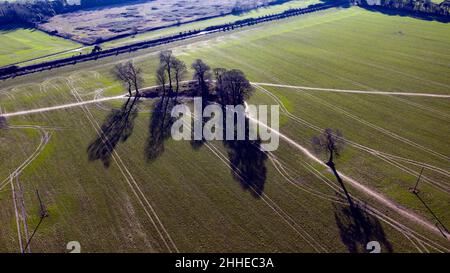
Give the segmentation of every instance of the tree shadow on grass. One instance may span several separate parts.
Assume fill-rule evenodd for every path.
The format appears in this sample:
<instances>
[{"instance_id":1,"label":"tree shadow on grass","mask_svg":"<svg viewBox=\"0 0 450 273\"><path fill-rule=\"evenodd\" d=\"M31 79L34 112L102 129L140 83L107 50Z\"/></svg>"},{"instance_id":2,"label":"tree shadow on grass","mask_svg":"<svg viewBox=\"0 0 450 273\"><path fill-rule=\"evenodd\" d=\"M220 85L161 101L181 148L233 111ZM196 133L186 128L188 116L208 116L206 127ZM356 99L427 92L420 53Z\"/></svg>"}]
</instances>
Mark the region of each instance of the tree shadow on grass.
<instances>
[{"instance_id":1,"label":"tree shadow on grass","mask_svg":"<svg viewBox=\"0 0 450 273\"><path fill-rule=\"evenodd\" d=\"M381 252L385 253L389 253L393 252L393 247L387 239L382 226L378 219L374 216L370 214L363 208L358 205L349 206L343 205L334 205L335 213L335 220L339 229L341 241L345 244L350 253L367 253L368 251L366 248L367 244L372 241L377 241L381 246Z\"/></svg>"},{"instance_id":2,"label":"tree shadow on grass","mask_svg":"<svg viewBox=\"0 0 450 273\"><path fill-rule=\"evenodd\" d=\"M195 150L200 150L200 148L202 148L206 142L206 141L202 135L201 139L196 139L194 129L192 129L191 135L191 139L190 144L192 149ZM202 129L205 123L208 122L209 118L202 118ZM191 127L192 128L194 128L194 122L196 121L193 121Z\"/></svg>"},{"instance_id":3,"label":"tree shadow on grass","mask_svg":"<svg viewBox=\"0 0 450 273\"><path fill-rule=\"evenodd\" d=\"M361 7L369 11L374 12L380 13L386 15L392 16L409 17L422 20L429 21L436 21L442 23L449 23L450 21L450 17L441 15L432 14L428 14L423 12L415 11L401 10L385 7L379 6L375 6L363 5Z\"/></svg>"},{"instance_id":4,"label":"tree shadow on grass","mask_svg":"<svg viewBox=\"0 0 450 273\"><path fill-rule=\"evenodd\" d=\"M418 11L409 10L390 7L378 5L371 5L365 0L360 0L357 6L368 11L373 12L379 13L390 16L394 16L409 17L421 20L430 21L434 21L444 23L450 23L450 16L429 13ZM324 5L334 5L340 8L349 8L353 7L352 1L334 0L320 0L320 3L311 5L308 7L312 7Z\"/></svg>"},{"instance_id":5,"label":"tree shadow on grass","mask_svg":"<svg viewBox=\"0 0 450 273\"><path fill-rule=\"evenodd\" d=\"M150 119L149 130L149 135L146 146L145 150L145 154L147 161L154 161L164 153L165 147L164 142L171 137L171 127L175 120L176 119L171 116L171 112L175 104L174 100L169 97L163 97L165 98L158 99L153 106L152 114Z\"/></svg>"},{"instance_id":6,"label":"tree shadow on grass","mask_svg":"<svg viewBox=\"0 0 450 273\"><path fill-rule=\"evenodd\" d=\"M250 122L248 118L246 118L245 126L246 130L245 140L224 140L223 142L228 154L230 167L232 171L233 178L238 181L243 189L250 192L255 198L259 198L263 194L267 177L267 169L266 164L268 157L266 153L261 150L261 141L259 138L256 140L250 140L248 132L249 122Z\"/></svg>"},{"instance_id":7,"label":"tree shadow on grass","mask_svg":"<svg viewBox=\"0 0 450 273\"><path fill-rule=\"evenodd\" d=\"M116 149L118 142L126 142L133 132L134 126L134 122L138 114L137 107L139 98L134 97L133 99L129 98L125 104L119 109L113 109L104 122L101 127L101 135L90 144L87 150L88 152L88 158L92 161L101 160L106 168L110 167L112 153Z\"/></svg>"},{"instance_id":8,"label":"tree shadow on grass","mask_svg":"<svg viewBox=\"0 0 450 273\"><path fill-rule=\"evenodd\" d=\"M1 117L0 115L0 129L4 129L8 128L8 126L7 121L5 117Z\"/></svg>"},{"instance_id":9,"label":"tree shadow on grass","mask_svg":"<svg viewBox=\"0 0 450 273\"><path fill-rule=\"evenodd\" d=\"M13 32L17 30L23 29L27 29L32 31L36 31L35 30L31 25L25 24L16 23L13 23L9 24L0 24L0 32L3 34L10 33L8 32Z\"/></svg>"},{"instance_id":10,"label":"tree shadow on grass","mask_svg":"<svg viewBox=\"0 0 450 273\"><path fill-rule=\"evenodd\" d=\"M245 140L224 140L223 143L226 149L229 160L229 164L232 171L233 178L238 181L243 189L251 192L255 198L259 198L264 191L267 173L266 162L268 158L266 153L261 150L261 139L249 140L249 120L246 119L245 131L246 133ZM171 137L171 128L176 119L171 116L171 112L176 103L171 99L166 97L158 100L154 105L149 127L149 135L145 150L145 154L147 161L153 161L160 157L165 151L165 142ZM191 140L190 145L194 150L199 149L207 142L203 138L200 140ZM203 126L210 118L203 118L202 122ZM192 128L191 132L194 133L192 124Z\"/></svg>"}]
</instances>

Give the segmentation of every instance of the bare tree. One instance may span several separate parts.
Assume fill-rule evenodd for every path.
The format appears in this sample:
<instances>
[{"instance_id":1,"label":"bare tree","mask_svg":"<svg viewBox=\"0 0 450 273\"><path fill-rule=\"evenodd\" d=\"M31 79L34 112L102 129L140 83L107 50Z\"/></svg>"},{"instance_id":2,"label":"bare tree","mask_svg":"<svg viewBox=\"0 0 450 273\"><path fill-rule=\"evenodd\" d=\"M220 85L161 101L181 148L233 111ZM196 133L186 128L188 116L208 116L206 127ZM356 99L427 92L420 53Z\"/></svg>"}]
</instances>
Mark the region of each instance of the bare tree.
<instances>
[{"instance_id":1,"label":"bare tree","mask_svg":"<svg viewBox=\"0 0 450 273\"><path fill-rule=\"evenodd\" d=\"M339 157L342 150L343 150L344 142L342 133L337 129L334 133L333 129L327 128L322 134L313 138L312 142L315 149L316 153L325 153L328 157L328 162L326 163L329 167L334 166L334 158Z\"/></svg>"},{"instance_id":2,"label":"bare tree","mask_svg":"<svg viewBox=\"0 0 450 273\"><path fill-rule=\"evenodd\" d=\"M121 81L124 84L127 89L131 98L132 95L132 83L129 78L128 75L127 71L126 66L124 63L120 63L115 65L112 71L113 74L116 79Z\"/></svg>"},{"instance_id":3,"label":"bare tree","mask_svg":"<svg viewBox=\"0 0 450 273\"><path fill-rule=\"evenodd\" d=\"M178 96L180 89L180 84L182 80L183 80L187 73L187 68L185 63L177 58L173 57L172 60L172 65L174 73L175 81L175 101L177 101Z\"/></svg>"},{"instance_id":4,"label":"bare tree","mask_svg":"<svg viewBox=\"0 0 450 273\"><path fill-rule=\"evenodd\" d=\"M136 97L140 95L139 89L141 88L143 82L142 73L141 69L137 67L130 61L131 62L117 64L113 69L113 73L116 78L117 79L123 82L127 89L131 98L132 94L133 87L136 93Z\"/></svg>"},{"instance_id":5,"label":"bare tree","mask_svg":"<svg viewBox=\"0 0 450 273\"><path fill-rule=\"evenodd\" d=\"M102 50L101 46L97 45L95 45L92 50L91 53L93 54L101 52Z\"/></svg>"},{"instance_id":6,"label":"bare tree","mask_svg":"<svg viewBox=\"0 0 450 273\"><path fill-rule=\"evenodd\" d=\"M172 51L168 50L166 50L159 53L161 54L159 56L160 60L160 67L164 67L167 73L169 84L169 92L173 92L173 88L172 79L173 77L172 72L173 56Z\"/></svg>"},{"instance_id":7,"label":"bare tree","mask_svg":"<svg viewBox=\"0 0 450 273\"><path fill-rule=\"evenodd\" d=\"M224 68L215 68L213 71L214 76L216 83L216 93L218 97L220 104L223 106L227 105L228 102L227 99L226 93L224 88L223 77L227 70Z\"/></svg>"},{"instance_id":8,"label":"bare tree","mask_svg":"<svg viewBox=\"0 0 450 273\"><path fill-rule=\"evenodd\" d=\"M131 61L127 63L129 74L129 76L134 87L136 94L137 98L140 94L139 89L140 89L143 83L142 72L141 68L136 67Z\"/></svg>"},{"instance_id":9,"label":"bare tree","mask_svg":"<svg viewBox=\"0 0 450 273\"><path fill-rule=\"evenodd\" d=\"M159 67L157 71L157 75L158 83L161 84L163 80L168 83L168 88L167 90L164 83L163 89L164 93L168 90L168 94L171 95L175 92L175 100L177 99L180 89L180 85L187 72L187 68L184 62L174 56L170 50L166 50L161 52L159 56L160 60Z\"/></svg>"},{"instance_id":10,"label":"bare tree","mask_svg":"<svg viewBox=\"0 0 450 273\"><path fill-rule=\"evenodd\" d=\"M203 99L207 99L207 98L209 94L209 90L208 81L209 81L211 77L211 73L210 72L211 68L205 63L200 59L197 59L192 65L193 70L194 68L194 80L196 80L200 89L202 96Z\"/></svg>"},{"instance_id":11,"label":"bare tree","mask_svg":"<svg viewBox=\"0 0 450 273\"><path fill-rule=\"evenodd\" d=\"M321 135L313 137L312 142L314 148L316 153L323 153L328 156L328 160L325 164L330 167L344 191L345 194L351 207L353 207L353 203L351 198L339 174L336 169L334 161L335 158L340 156L344 146L344 139L342 133L338 130L333 131L333 129L327 128Z\"/></svg>"},{"instance_id":12,"label":"bare tree","mask_svg":"<svg viewBox=\"0 0 450 273\"><path fill-rule=\"evenodd\" d=\"M157 70L156 74L157 84L162 87L163 94L162 98L164 99L166 95L167 91L166 87L167 81L167 76L166 71L164 66L160 66Z\"/></svg>"},{"instance_id":13,"label":"bare tree","mask_svg":"<svg viewBox=\"0 0 450 273\"><path fill-rule=\"evenodd\" d=\"M238 105L244 103L245 99L247 99L252 93L253 89L250 83L247 79L245 75L242 71L236 69L232 69L234 70L227 71L223 74L222 79L224 91L228 97L228 101L234 105Z\"/></svg>"}]
</instances>

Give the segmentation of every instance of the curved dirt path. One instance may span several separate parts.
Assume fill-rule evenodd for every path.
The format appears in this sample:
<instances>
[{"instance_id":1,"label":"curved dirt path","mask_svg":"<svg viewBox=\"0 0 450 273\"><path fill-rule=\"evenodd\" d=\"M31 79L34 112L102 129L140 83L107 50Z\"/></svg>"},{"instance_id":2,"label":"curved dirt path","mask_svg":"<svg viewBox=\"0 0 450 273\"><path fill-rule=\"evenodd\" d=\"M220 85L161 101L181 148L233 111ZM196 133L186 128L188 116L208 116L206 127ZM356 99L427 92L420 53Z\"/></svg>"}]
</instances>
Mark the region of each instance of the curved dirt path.
<instances>
[{"instance_id":1,"label":"curved dirt path","mask_svg":"<svg viewBox=\"0 0 450 273\"><path fill-rule=\"evenodd\" d=\"M22 222L23 230L25 237L25 245L28 241L28 232L27 217L26 213L25 204L22 187L19 181L19 177L22 172L40 155L50 140L51 136L43 127L30 125L23 125L21 126L9 126L8 129L31 129L38 130L41 135L40 143L32 155L31 155L17 168L13 172L10 176L0 183L0 190L3 190L9 183L11 186L11 188L17 228L18 237L20 253L27 251L31 254L31 248L29 244L27 249L24 249L21 227L20 222ZM16 192L15 181L16 183L18 192Z\"/></svg>"},{"instance_id":2,"label":"curved dirt path","mask_svg":"<svg viewBox=\"0 0 450 273\"><path fill-rule=\"evenodd\" d=\"M384 196L346 175L342 173L339 173L343 178L357 189L372 197L407 218L421 225L431 231L442 236L441 230L418 215L400 206ZM251 83L257 85L279 87L295 89L300 89L342 93L367 94L384 95L415 96L443 98L450 98L450 95L437 94L419 93L396 92L374 91L351 90L339 89L321 88L298 86L267 83ZM107 101L127 98L126 94L120 96L110 97L88 101L78 101L80 102L55 106L9 113L0 114L0 116L6 117L10 117L30 114L57 110L75 107L84 106L88 104L98 103L103 101ZM306 155L306 156L322 166L326 166L323 162L304 147L288 137L253 118L249 117L253 121L272 131L288 143ZM449 239L449 234L445 232L445 234Z\"/></svg>"},{"instance_id":3,"label":"curved dirt path","mask_svg":"<svg viewBox=\"0 0 450 273\"><path fill-rule=\"evenodd\" d=\"M450 178L450 172L441 168L426 163L413 160L390 154L376 150L347 139L344 139L344 141L354 147L370 154L384 161L393 166L414 176L419 176L418 172L401 163L402 162L425 168ZM274 99L279 105L282 112L295 122L318 132L323 132L324 128L314 125L305 120L290 113L279 98L271 92L260 86L255 85L257 89ZM434 181L426 176L422 176L423 180L427 183L446 193L450 193L449 184L442 181ZM413 141L406 141L405 143L413 146L416 148L422 149L422 145L411 143ZM405 139L396 135L388 134L390 136L403 140ZM444 156L439 154L440 157Z\"/></svg>"},{"instance_id":4,"label":"curved dirt path","mask_svg":"<svg viewBox=\"0 0 450 273\"><path fill-rule=\"evenodd\" d=\"M431 223L415 213L403 207L402 207L383 195L377 192L357 181L341 172L338 172L341 177L355 188L364 193L375 199L396 212L405 217L417 223L438 235L441 236L443 231L441 230ZM250 120L258 124L266 129L271 131L277 135L286 142L293 147L300 151L306 156L315 162L327 168L329 167L325 163L306 148L285 135L261 122L253 117L249 116L248 117ZM448 241L450 241L450 234L444 231L444 233Z\"/></svg>"}]
</instances>

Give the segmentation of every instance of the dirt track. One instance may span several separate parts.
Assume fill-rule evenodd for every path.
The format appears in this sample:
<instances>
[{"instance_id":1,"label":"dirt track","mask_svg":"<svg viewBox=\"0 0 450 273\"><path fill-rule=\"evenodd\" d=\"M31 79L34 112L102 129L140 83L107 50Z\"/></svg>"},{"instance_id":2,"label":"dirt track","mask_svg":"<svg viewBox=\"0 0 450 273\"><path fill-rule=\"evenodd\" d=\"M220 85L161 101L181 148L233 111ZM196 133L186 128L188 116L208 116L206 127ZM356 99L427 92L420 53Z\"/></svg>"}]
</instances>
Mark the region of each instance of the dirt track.
<instances>
[{"instance_id":1,"label":"dirt track","mask_svg":"<svg viewBox=\"0 0 450 273\"><path fill-rule=\"evenodd\" d=\"M441 235L442 231L418 215L405 208L400 206L388 198L346 175L341 173L341 174L345 181L360 191L372 197L394 211L435 233ZM74 107L81 107L86 110L88 110L85 106L89 104L96 104L103 101L122 99L127 97L124 95L104 98L100 98L88 101L83 101L78 94L74 93L75 98L76 97L78 102L69 104L17 112L13 113L0 114L0 116L7 117L11 117L21 115L25 115L48 111L52 111ZM377 217L392 224L398 229L406 233L405 236L410 236L407 238L414 238L417 240L426 240L421 243L430 245L436 249L447 250L446 247L441 246L391 218L378 214ZM282 139L292 146L299 150L309 158L318 163L325 166L323 162L301 145L279 132L276 132L280 137ZM372 154L377 156L384 157L391 160L393 159L410 161L410 160L383 153L355 143L350 143L354 146ZM270 206L275 208L284 220L285 219L288 223L292 223L288 216L284 216L283 212L276 208L276 204L271 204L270 198L267 201ZM131 174L127 175L128 172L125 166L124 175L128 178L128 182L133 189L135 184L138 187L136 181L132 178ZM172 249L172 248L165 239L170 238L167 232L162 229L160 234L168 249ZM138 188L135 188L136 192L144 207L149 203L142 194ZM283 164L272 157L271 159L274 164L277 164L279 172L285 172ZM427 167L448 176L449 172L430 165ZM86 111L86 115L91 120L94 127L97 127L96 121L91 119L91 114ZM373 95L384 95L390 92L378 91ZM315 243L310 241L310 243L316 247L316 250L320 249L325 250ZM276 86L285 87L289 85L286 85L265 84L271 86ZM156 215L150 216L152 215L148 212L149 217L153 219L158 218ZM207 147L213 152L217 153L217 150L212 147ZM161 223L157 224L154 222L155 227L163 227ZM216 154L221 160L227 158ZM290 118L301 119L298 117L294 116L291 114ZM116 158L118 165L121 161L121 158ZM314 88L311 90L321 90L325 88ZM256 86L269 93L270 92L257 85ZM299 88L306 89L306 88L296 86L292 88ZM176 246L172 243L173 248L176 252ZM282 111L288 111L280 104L282 107ZM294 227L299 225L293 223ZM446 233L448 239L450 234ZM0 186L5 186L3 182ZM150 211L155 211L149 207ZM23 165L26 167L26 161ZM375 214L376 210L372 209ZM413 96L417 95L413 92ZM306 233L304 236L308 236ZM324 90L329 91L329 89Z\"/></svg>"},{"instance_id":2,"label":"dirt track","mask_svg":"<svg viewBox=\"0 0 450 273\"><path fill-rule=\"evenodd\" d=\"M393 202L393 201L350 177L342 173L338 173L343 177L343 179L362 192L372 197L407 218L425 227L431 231L438 235L442 235L443 231L436 227L436 226L415 213ZM253 121L261 125L267 129L271 130L278 135L289 144L294 147L300 151L309 158L313 160L323 166L328 168L328 166L320 159L303 146L286 136L262 123L256 119L248 117ZM450 235L448 232L444 231L446 237L450 242Z\"/></svg>"}]
</instances>

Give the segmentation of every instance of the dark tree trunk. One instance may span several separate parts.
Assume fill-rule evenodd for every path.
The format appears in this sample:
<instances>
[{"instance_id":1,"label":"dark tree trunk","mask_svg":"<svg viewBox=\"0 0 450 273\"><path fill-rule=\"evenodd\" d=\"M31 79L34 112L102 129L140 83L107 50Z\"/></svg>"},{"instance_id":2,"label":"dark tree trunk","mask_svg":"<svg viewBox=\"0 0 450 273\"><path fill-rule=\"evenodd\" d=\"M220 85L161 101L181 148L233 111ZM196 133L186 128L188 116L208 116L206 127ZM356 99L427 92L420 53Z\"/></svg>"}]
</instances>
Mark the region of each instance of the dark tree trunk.
<instances>
[{"instance_id":1,"label":"dark tree trunk","mask_svg":"<svg viewBox=\"0 0 450 273\"><path fill-rule=\"evenodd\" d=\"M170 65L169 65L167 70L168 74L169 84L169 93L172 93L173 91L173 89L172 78Z\"/></svg>"},{"instance_id":2,"label":"dark tree trunk","mask_svg":"<svg viewBox=\"0 0 450 273\"><path fill-rule=\"evenodd\" d=\"M179 81L177 76L176 85L176 87L175 100L173 101L177 102L178 97L179 93Z\"/></svg>"},{"instance_id":3,"label":"dark tree trunk","mask_svg":"<svg viewBox=\"0 0 450 273\"><path fill-rule=\"evenodd\" d=\"M128 85L128 92L130 97L132 97L132 94L131 85Z\"/></svg>"},{"instance_id":4,"label":"dark tree trunk","mask_svg":"<svg viewBox=\"0 0 450 273\"><path fill-rule=\"evenodd\" d=\"M137 84L135 84L136 97L139 97L140 95L139 89Z\"/></svg>"},{"instance_id":5,"label":"dark tree trunk","mask_svg":"<svg viewBox=\"0 0 450 273\"><path fill-rule=\"evenodd\" d=\"M348 201L350 206L353 210L354 206L354 204L340 176L336 169L335 165L333 161L334 153L332 149L329 149L330 154L329 161L325 164L330 168L341 186L341 187L344 191L346 197Z\"/></svg>"}]
</instances>

